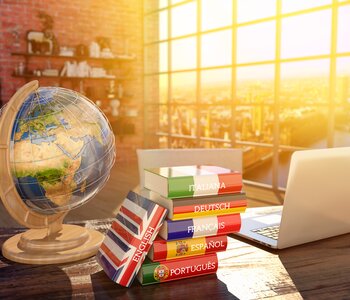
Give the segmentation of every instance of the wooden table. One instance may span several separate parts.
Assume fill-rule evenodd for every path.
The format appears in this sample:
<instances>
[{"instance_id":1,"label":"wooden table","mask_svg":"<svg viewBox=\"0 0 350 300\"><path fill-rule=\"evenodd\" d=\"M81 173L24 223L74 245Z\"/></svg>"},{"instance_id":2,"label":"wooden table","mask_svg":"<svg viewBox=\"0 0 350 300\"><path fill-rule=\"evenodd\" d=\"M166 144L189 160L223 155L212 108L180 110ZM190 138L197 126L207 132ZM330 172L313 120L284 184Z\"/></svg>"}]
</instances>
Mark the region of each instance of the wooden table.
<instances>
[{"instance_id":1,"label":"wooden table","mask_svg":"<svg viewBox=\"0 0 350 300\"><path fill-rule=\"evenodd\" d=\"M350 234L283 250L273 251L256 247L235 238L229 238L228 251L219 254L220 266L217 275L211 275L142 287L136 279L131 288L124 288L110 281L93 258L71 264L51 265L46 266L17 264L0 257L0 299L22 299L35 298L39 299L70 298L127 299L235 299L258 299L275 297L283 299L350 299ZM105 232L112 219L80 222L78 224ZM21 231L21 229L0 229L0 243L12 235Z\"/></svg>"}]
</instances>

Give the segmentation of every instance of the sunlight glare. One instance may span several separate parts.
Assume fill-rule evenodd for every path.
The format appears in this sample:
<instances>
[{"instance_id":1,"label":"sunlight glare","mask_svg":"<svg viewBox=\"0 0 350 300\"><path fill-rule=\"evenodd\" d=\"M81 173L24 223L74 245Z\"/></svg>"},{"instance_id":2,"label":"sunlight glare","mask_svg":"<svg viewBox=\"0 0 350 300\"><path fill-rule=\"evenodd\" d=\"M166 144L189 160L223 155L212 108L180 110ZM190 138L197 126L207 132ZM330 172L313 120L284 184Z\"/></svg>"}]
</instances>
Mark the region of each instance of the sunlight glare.
<instances>
[{"instance_id":1,"label":"sunlight glare","mask_svg":"<svg viewBox=\"0 0 350 300\"><path fill-rule=\"evenodd\" d=\"M350 52L350 5L345 5L347 6L340 7L339 10L338 28L337 49L338 52Z\"/></svg>"},{"instance_id":2,"label":"sunlight glare","mask_svg":"<svg viewBox=\"0 0 350 300\"><path fill-rule=\"evenodd\" d=\"M202 56L201 61L202 67L216 66L229 65L232 63L232 30L225 30L221 31L202 35L202 50L201 52Z\"/></svg>"},{"instance_id":3,"label":"sunlight glare","mask_svg":"<svg viewBox=\"0 0 350 300\"><path fill-rule=\"evenodd\" d=\"M172 37L177 37L190 34L195 33L197 29L197 8L195 2L190 2L190 3L182 5L172 8L171 33Z\"/></svg>"},{"instance_id":4,"label":"sunlight glare","mask_svg":"<svg viewBox=\"0 0 350 300\"><path fill-rule=\"evenodd\" d=\"M237 23L241 23L273 16L277 15L276 14L276 0L237 0L237 11L238 9L237 18Z\"/></svg>"},{"instance_id":5,"label":"sunlight glare","mask_svg":"<svg viewBox=\"0 0 350 300\"><path fill-rule=\"evenodd\" d=\"M197 42L195 37L189 37L191 38L186 38L172 41L171 46L172 59L171 62L171 70L180 70L191 69L196 68L197 59L197 55L196 48Z\"/></svg>"},{"instance_id":6,"label":"sunlight glare","mask_svg":"<svg viewBox=\"0 0 350 300\"><path fill-rule=\"evenodd\" d=\"M253 62L267 60L273 60L275 56L275 41L276 21L270 21L268 22L260 23L258 24L240 27L237 30L237 63Z\"/></svg>"},{"instance_id":7,"label":"sunlight glare","mask_svg":"<svg viewBox=\"0 0 350 300\"><path fill-rule=\"evenodd\" d=\"M281 53L282 58L300 57L325 54L330 54L331 24L331 10L323 10L318 12L297 16L289 17L282 20L282 30Z\"/></svg>"},{"instance_id":8,"label":"sunlight glare","mask_svg":"<svg viewBox=\"0 0 350 300\"><path fill-rule=\"evenodd\" d=\"M202 5L201 14L202 12L201 23L202 31L228 26L232 24L232 0L202 0Z\"/></svg>"},{"instance_id":9,"label":"sunlight glare","mask_svg":"<svg viewBox=\"0 0 350 300\"><path fill-rule=\"evenodd\" d=\"M302 10L320 6L327 5L332 3L332 0L320 0L314 1L296 0L282 0L282 13L288 13Z\"/></svg>"}]
</instances>

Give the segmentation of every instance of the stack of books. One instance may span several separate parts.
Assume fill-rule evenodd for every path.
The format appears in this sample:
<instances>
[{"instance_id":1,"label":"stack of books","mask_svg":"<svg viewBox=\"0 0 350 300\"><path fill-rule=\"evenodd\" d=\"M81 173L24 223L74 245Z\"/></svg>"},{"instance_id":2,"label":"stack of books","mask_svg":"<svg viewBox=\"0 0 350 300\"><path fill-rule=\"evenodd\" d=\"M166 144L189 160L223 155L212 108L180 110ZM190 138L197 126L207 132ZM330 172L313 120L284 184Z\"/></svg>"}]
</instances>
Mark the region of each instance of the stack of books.
<instances>
[{"instance_id":1,"label":"stack of books","mask_svg":"<svg viewBox=\"0 0 350 300\"><path fill-rule=\"evenodd\" d=\"M244 212L247 206L246 196L242 189L242 173L220 167L212 166L182 166L178 167L166 167L154 169L145 169L145 189L140 194L168 210L168 214L144 261L137 276L142 285L146 285L202 275L216 273L218 266L217 252L226 250L227 244L227 234L239 231L241 226L241 220L240 213Z\"/></svg>"}]
</instances>

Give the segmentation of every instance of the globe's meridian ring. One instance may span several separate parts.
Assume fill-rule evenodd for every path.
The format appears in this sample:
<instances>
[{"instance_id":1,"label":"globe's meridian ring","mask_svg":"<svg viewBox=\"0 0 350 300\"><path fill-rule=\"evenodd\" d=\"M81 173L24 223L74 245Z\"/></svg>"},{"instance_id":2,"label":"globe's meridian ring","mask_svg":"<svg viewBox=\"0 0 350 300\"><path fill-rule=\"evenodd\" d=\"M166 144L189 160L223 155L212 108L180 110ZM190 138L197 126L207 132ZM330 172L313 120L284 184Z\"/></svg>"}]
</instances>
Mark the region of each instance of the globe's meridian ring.
<instances>
[{"instance_id":1,"label":"globe's meridian ring","mask_svg":"<svg viewBox=\"0 0 350 300\"><path fill-rule=\"evenodd\" d=\"M30 209L22 200L16 189L12 176L10 164L10 136L18 110L30 94L39 88L39 84L36 80L28 83L18 90L9 101L6 108L3 113L0 120L0 189L0 197L5 207L11 216L20 224L29 228L37 229L40 228L46 228L50 224L64 218L66 212L61 212L51 215L42 215Z\"/></svg>"}]
</instances>

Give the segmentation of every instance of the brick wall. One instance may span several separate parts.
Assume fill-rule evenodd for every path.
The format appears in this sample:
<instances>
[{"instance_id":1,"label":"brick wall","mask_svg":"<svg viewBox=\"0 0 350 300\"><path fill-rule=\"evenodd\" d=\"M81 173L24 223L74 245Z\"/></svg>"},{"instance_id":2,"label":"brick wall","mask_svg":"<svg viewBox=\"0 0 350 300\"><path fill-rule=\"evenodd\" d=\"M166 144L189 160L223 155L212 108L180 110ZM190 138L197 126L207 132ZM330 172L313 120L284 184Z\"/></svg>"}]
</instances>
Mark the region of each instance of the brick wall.
<instances>
[{"instance_id":1,"label":"brick wall","mask_svg":"<svg viewBox=\"0 0 350 300\"><path fill-rule=\"evenodd\" d=\"M129 46L129 53L136 53L136 61L117 64L118 72L127 73L131 80L122 82L126 98L122 100L121 106L138 110L138 117L133 117L131 121L135 124L136 134L117 139L120 149L125 152L119 159L134 159L134 149L142 146L143 136L143 114L142 110L143 94L143 77L142 16L142 0L73 0L0 0L0 63L1 97L2 102L6 103L17 89L25 83L24 79L11 77L16 66L24 58L15 56L11 56L11 52L26 52L26 34L28 30L42 31L42 25L37 15L38 11L43 11L52 16L54 20L54 32L59 44L73 47L79 44L89 45L97 36L104 36L110 38L112 53L121 54L125 53L126 42ZM31 68L38 66L42 68L47 62L43 59L31 59ZM39 81L41 86L56 85L53 79L46 80L42 78ZM51 60L53 67L58 67L63 64L64 60ZM19 45L15 44L14 30L19 32ZM98 82L89 84L102 84Z\"/></svg>"}]
</instances>

